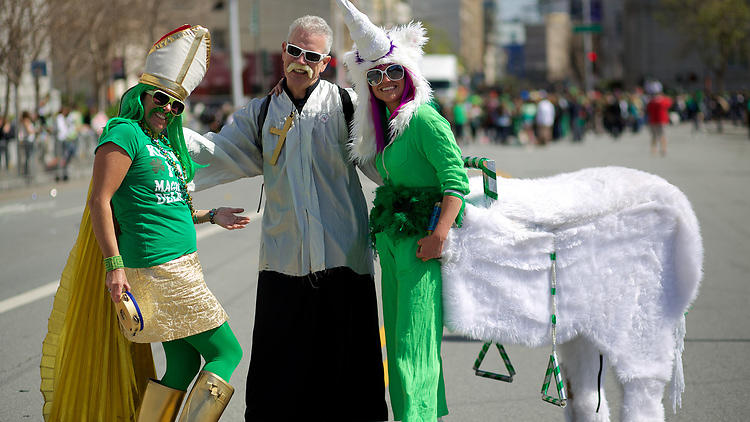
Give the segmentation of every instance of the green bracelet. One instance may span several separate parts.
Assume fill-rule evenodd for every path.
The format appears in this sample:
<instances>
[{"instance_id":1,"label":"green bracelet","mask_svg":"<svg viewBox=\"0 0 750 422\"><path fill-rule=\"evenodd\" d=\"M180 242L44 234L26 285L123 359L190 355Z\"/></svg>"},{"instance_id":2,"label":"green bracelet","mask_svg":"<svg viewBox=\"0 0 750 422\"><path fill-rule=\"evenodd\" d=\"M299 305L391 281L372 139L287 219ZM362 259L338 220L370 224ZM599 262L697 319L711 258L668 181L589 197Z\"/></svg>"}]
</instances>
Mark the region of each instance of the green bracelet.
<instances>
[{"instance_id":1,"label":"green bracelet","mask_svg":"<svg viewBox=\"0 0 750 422\"><path fill-rule=\"evenodd\" d=\"M217 211L215 207L208 212L209 218L209 222L212 224L216 224L214 219Z\"/></svg>"},{"instance_id":2,"label":"green bracelet","mask_svg":"<svg viewBox=\"0 0 750 422\"><path fill-rule=\"evenodd\" d=\"M115 256L111 256L104 259L104 264L106 272L109 272L116 269L124 268L123 260L121 255L117 255Z\"/></svg>"}]
</instances>

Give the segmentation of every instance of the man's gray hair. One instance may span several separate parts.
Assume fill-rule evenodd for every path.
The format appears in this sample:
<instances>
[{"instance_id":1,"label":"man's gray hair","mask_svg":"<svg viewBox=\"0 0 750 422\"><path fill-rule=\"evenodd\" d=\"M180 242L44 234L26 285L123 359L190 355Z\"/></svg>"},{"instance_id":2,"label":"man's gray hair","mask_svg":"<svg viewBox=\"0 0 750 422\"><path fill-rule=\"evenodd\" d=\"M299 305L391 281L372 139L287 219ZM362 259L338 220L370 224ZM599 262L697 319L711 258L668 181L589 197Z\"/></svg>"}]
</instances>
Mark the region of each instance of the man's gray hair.
<instances>
[{"instance_id":1,"label":"man's gray hair","mask_svg":"<svg viewBox=\"0 0 750 422\"><path fill-rule=\"evenodd\" d=\"M333 31L325 20L317 16L307 15L296 19L290 26L287 38L287 42L295 30L300 29L310 33L322 35L326 37L326 49L325 54L329 54L332 46Z\"/></svg>"}]
</instances>

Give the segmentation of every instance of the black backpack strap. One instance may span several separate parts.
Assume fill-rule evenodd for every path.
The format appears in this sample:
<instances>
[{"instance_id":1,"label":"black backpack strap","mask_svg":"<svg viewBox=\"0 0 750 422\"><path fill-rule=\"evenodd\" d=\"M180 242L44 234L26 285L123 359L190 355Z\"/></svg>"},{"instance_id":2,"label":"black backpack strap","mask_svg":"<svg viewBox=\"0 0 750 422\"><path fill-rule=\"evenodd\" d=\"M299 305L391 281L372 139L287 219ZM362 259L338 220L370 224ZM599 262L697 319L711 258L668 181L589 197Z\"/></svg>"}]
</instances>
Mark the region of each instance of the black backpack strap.
<instances>
[{"instance_id":1,"label":"black backpack strap","mask_svg":"<svg viewBox=\"0 0 750 422\"><path fill-rule=\"evenodd\" d=\"M263 151L263 147L262 136L263 126L267 116L272 94L268 94L264 99L261 105L257 119L257 131L256 144L258 147L262 157ZM264 184L263 182L260 191L259 203L257 212L260 212L263 196Z\"/></svg>"},{"instance_id":2,"label":"black backpack strap","mask_svg":"<svg viewBox=\"0 0 750 422\"><path fill-rule=\"evenodd\" d=\"M354 109L352 101L350 96L348 92L345 88L338 86L338 88L342 103L342 106L348 131L351 136L351 124L353 119Z\"/></svg>"},{"instance_id":3,"label":"black backpack strap","mask_svg":"<svg viewBox=\"0 0 750 422\"><path fill-rule=\"evenodd\" d=\"M268 94L264 99L261 105L257 119L257 134L256 143L262 155L263 151L262 134L263 126L267 116L272 94Z\"/></svg>"}]
</instances>

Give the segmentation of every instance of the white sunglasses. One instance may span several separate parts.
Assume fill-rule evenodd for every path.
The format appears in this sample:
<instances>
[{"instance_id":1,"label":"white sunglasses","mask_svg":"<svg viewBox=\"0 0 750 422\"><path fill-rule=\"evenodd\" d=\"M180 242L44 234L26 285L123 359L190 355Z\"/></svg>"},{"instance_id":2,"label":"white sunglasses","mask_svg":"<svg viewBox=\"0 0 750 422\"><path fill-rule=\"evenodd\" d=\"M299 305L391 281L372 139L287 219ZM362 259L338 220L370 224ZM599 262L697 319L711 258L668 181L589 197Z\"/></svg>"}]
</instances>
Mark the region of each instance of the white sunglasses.
<instances>
[{"instance_id":1,"label":"white sunglasses","mask_svg":"<svg viewBox=\"0 0 750 422\"><path fill-rule=\"evenodd\" d=\"M296 58L303 54L304 54L304 58L307 62L316 63L320 61L328 55L317 52L303 49L291 43L287 42L286 47L286 52L290 55Z\"/></svg>"}]
</instances>

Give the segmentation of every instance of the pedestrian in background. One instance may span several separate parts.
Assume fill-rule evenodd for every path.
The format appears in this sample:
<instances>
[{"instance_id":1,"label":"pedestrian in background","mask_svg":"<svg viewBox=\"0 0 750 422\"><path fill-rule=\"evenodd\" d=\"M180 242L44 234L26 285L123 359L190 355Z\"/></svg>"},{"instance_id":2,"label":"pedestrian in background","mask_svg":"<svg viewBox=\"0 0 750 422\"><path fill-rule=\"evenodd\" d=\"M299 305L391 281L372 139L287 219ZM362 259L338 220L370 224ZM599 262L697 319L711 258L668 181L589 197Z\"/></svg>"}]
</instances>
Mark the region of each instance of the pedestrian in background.
<instances>
[{"instance_id":1,"label":"pedestrian in background","mask_svg":"<svg viewBox=\"0 0 750 422\"><path fill-rule=\"evenodd\" d=\"M541 98L537 104L536 117L537 132L538 136L537 140L540 145L545 145L552 140L553 131L553 127L555 119L555 107L548 97L546 91L541 91L539 94Z\"/></svg>"},{"instance_id":2,"label":"pedestrian in background","mask_svg":"<svg viewBox=\"0 0 750 422\"><path fill-rule=\"evenodd\" d=\"M10 167L9 152L9 145L15 136L15 131L11 119L4 120L3 118L0 118L0 172L4 166L6 171L8 171Z\"/></svg>"},{"instance_id":3,"label":"pedestrian in background","mask_svg":"<svg viewBox=\"0 0 750 422\"><path fill-rule=\"evenodd\" d=\"M662 86L660 82L656 81L652 81L646 84L647 93L652 96L647 105L646 109L651 136L651 151L652 155L657 155L657 150L664 157L667 152L667 140L665 131L665 127L669 124L669 110L673 103L670 98L662 94Z\"/></svg>"},{"instance_id":4,"label":"pedestrian in background","mask_svg":"<svg viewBox=\"0 0 750 422\"><path fill-rule=\"evenodd\" d=\"M459 143L466 143L465 131L466 125L468 120L467 103L462 99L457 98L454 104L453 109L453 125L455 136Z\"/></svg>"},{"instance_id":5,"label":"pedestrian in background","mask_svg":"<svg viewBox=\"0 0 750 422\"><path fill-rule=\"evenodd\" d=\"M20 151L23 151L23 156L22 175L26 176L30 176L30 169L33 168L33 159L36 136L37 136L37 130L32 120L31 115L28 111L23 111L21 117L19 132Z\"/></svg>"},{"instance_id":6,"label":"pedestrian in background","mask_svg":"<svg viewBox=\"0 0 750 422\"><path fill-rule=\"evenodd\" d=\"M532 145L537 143L535 132L535 122L537 111L537 106L527 91L522 91L521 96L522 103L519 108L522 127L522 133L519 133L519 140L521 144L525 144Z\"/></svg>"},{"instance_id":7,"label":"pedestrian in background","mask_svg":"<svg viewBox=\"0 0 750 422\"><path fill-rule=\"evenodd\" d=\"M482 99L479 95L473 94L468 97L467 103L468 111L468 119L470 131L470 142L473 143L479 141L480 130L483 125L483 116L484 112L482 106Z\"/></svg>"},{"instance_id":8,"label":"pedestrian in background","mask_svg":"<svg viewBox=\"0 0 750 422\"><path fill-rule=\"evenodd\" d=\"M97 138L100 136L108 120L107 115L101 110L97 107L92 108L92 115L91 119L90 126L94 133Z\"/></svg>"},{"instance_id":9,"label":"pedestrian in background","mask_svg":"<svg viewBox=\"0 0 750 422\"><path fill-rule=\"evenodd\" d=\"M71 107L64 103L55 118L55 129L56 141L55 149L57 173L55 179L60 180L67 181L69 177L68 170L69 165L75 153L76 130L74 117L71 113Z\"/></svg>"}]
</instances>

